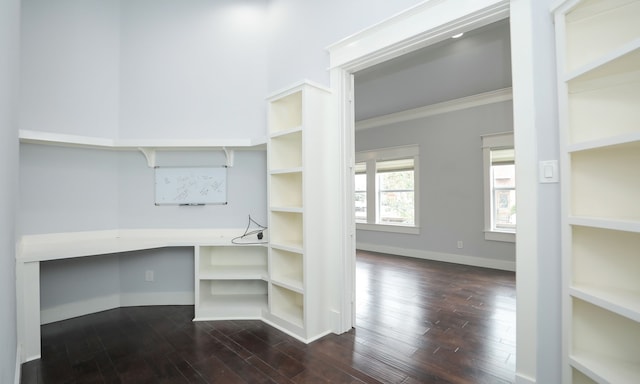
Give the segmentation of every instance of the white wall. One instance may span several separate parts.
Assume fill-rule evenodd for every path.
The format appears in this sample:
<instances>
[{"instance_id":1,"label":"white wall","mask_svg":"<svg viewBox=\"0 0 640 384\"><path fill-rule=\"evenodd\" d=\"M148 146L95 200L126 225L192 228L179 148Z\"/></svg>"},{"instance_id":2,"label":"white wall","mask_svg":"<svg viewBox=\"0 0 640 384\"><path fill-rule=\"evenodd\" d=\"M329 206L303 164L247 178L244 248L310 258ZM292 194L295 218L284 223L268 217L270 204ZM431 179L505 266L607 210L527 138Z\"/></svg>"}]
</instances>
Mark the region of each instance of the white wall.
<instances>
[{"instance_id":1,"label":"white wall","mask_svg":"<svg viewBox=\"0 0 640 384\"><path fill-rule=\"evenodd\" d=\"M267 91L267 61L266 0L248 0L240 2L229 0L98 0L78 1L23 0L21 129L102 137L141 138L240 138L265 136L265 99Z\"/></svg>"},{"instance_id":2,"label":"white wall","mask_svg":"<svg viewBox=\"0 0 640 384\"><path fill-rule=\"evenodd\" d=\"M267 62L266 0L189 0L185 1L163 0L122 0L121 4L120 123L120 136L124 138L240 138L264 136L266 131L265 107Z\"/></svg>"},{"instance_id":3,"label":"white wall","mask_svg":"<svg viewBox=\"0 0 640 384\"><path fill-rule=\"evenodd\" d=\"M290 85L303 79L308 79L329 86L328 59L326 47L365 28L382 21L410 7L422 2L421 0L351 0L347 1L335 0L313 1L285 0L269 0L269 14L268 89L272 92Z\"/></svg>"},{"instance_id":4,"label":"white wall","mask_svg":"<svg viewBox=\"0 0 640 384\"><path fill-rule=\"evenodd\" d=\"M74 0L22 0L22 31L21 50L22 60L20 114L20 128L24 129L100 137L114 137L117 133L118 123L119 69L119 1L95 0L80 1Z\"/></svg>"},{"instance_id":5,"label":"white wall","mask_svg":"<svg viewBox=\"0 0 640 384\"><path fill-rule=\"evenodd\" d=\"M0 254L0 339L3 346L0 350L0 383L11 383L19 372L16 372L17 344L15 266L15 231L14 224L18 199L18 182L17 100L19 69L19 0L14 0L0 1L0 181L3 185L0 189Z\"/></svg>"},{"instance_id":6,"label":"white wall","mask_svg":"<svg viewBox=\"0 0 640 384\"><path fill-rule=\"evenodd\" d=\"M484 216L483 171L481 135L493 133L512 131L513 127L512 102L501 102L380 127L356 131L356 151L405 145L418 144L420 149L419 166L419 193L417 197L420 209L419 219L420 235L390 233L374 231L358 230L356 236L358 245L366 244L367 250L376 245L381 251L394 249L400 254L428 257L444 256L446 260L457 262L456 254L478 260L476 265L515 267L515 244L484 240ZM457 249L457 240L464 241L464 249Z\"/></svg>"},{"instance_id":7,"label":"white wall","mask_svg":"<svg viewBox=\"0 0 640 384\"><path fill-rule=\"evenodd\" d=\"M514 107L515 140L519 202L527 202L518 206L518 230L527 236L519 236L516 248L517 256L517 313L518 317L517 344L519 383L557 383L561 381L561 336L562 332L561 311L562 293L560 275L561 264L560 239L560 196L558 184L539 184L538 179L538 161L559 159L559 145L555 64L554 26L550 11L554 0L534 1L511 0L511 25Z\"/></svg>"}]
</instances>

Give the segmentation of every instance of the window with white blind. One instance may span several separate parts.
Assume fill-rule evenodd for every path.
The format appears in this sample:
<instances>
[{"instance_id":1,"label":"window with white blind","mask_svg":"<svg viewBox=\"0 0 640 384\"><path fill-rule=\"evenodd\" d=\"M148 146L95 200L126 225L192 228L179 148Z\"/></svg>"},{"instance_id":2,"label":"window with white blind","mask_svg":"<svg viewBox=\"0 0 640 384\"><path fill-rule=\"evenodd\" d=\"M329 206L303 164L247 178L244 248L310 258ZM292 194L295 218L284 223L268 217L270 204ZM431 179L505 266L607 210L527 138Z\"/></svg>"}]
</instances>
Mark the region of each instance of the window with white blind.
<instances>
[{"instance_id":1,"label":"window with white blind","mask_svg":"<svg viewBox=\"0 0 640 384\"><path fill-rule=\"evenodd\" d=\"M490 240L514 242L516 230L516 200L515 177L515 155L512 132L482 136L484 173L485 205L485 239Z\"/></svg>"},{"instance_id":2,"label":"window with white blind","mask_svg":"<svg viewBox=\"0 0 640 384\"><path fill-rule=\"evenodd\" d=\"M407 146L405 147L396 147L356 153L355 170L355 192L354 201L356 224L358 229L411 233L418 233L418 206L417 202L418 180L418 146Z\"/></svg>"}]
</instances>

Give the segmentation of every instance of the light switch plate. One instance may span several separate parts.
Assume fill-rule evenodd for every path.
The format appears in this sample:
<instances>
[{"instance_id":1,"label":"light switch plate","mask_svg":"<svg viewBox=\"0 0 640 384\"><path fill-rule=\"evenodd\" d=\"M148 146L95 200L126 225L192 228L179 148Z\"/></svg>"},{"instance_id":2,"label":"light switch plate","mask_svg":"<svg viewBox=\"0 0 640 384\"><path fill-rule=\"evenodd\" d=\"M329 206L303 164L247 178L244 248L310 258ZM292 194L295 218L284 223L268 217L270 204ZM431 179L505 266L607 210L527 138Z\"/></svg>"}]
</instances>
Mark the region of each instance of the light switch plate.
<instances>
[{"instance_id":1,"label":"light switch plate","mask_svg":"<svg viewBox=\"0 0 640 384\"><path fill-rule=\"evenodd\" d=\"M539 161L539 183L555 183L559 182L559 175L558 160L549 160L545 161Z\"/></svg>"}]
</instances>

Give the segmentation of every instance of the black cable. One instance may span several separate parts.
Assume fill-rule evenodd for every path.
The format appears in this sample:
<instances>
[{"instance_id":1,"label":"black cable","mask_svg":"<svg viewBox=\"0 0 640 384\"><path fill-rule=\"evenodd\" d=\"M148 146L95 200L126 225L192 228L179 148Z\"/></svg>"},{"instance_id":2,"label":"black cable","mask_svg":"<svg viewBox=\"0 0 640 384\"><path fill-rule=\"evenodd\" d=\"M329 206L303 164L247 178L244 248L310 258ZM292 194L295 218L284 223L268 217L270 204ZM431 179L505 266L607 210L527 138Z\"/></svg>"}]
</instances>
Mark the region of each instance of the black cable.
<instances>
[{"instance_id":1,"label":"black cable","mask_svg":"<svg viewBox=\"0 0 640 384\"><path fill-rule=\"evenodd\" d=\"M251 242L237 242L238 240L243 239L249 236L255 235L257 234L258 239L262 239L262 233L268 228L260 224L253 220L249 214L249 220L247 226L243 235L236 237L231 240L232 244L244 245L265 244L267 243L267 241ZM250 231L249 229L252 223L260 228Z\"/></svg>"}]
</instances>

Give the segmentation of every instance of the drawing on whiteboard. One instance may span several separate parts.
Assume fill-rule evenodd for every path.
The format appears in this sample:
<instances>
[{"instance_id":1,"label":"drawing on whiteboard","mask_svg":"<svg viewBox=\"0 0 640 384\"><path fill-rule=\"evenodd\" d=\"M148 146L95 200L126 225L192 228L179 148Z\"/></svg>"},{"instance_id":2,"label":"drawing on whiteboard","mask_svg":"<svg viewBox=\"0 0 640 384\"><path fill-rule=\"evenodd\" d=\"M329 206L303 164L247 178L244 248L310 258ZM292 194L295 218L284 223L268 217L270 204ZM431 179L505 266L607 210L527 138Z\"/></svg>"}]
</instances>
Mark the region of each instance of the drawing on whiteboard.
<instances>
[{"instance_id":1,"label":"drawing on whiteboard","mask_svg":"<svg viewBox=\"0 0 640 384\"><path fill-rule=\"evenodd\" d=\"M156 170L156 205L169 204L192 205L215 204L226 204L226 181L227 167L158 167Z\"/></svg>"}]
</instances>

